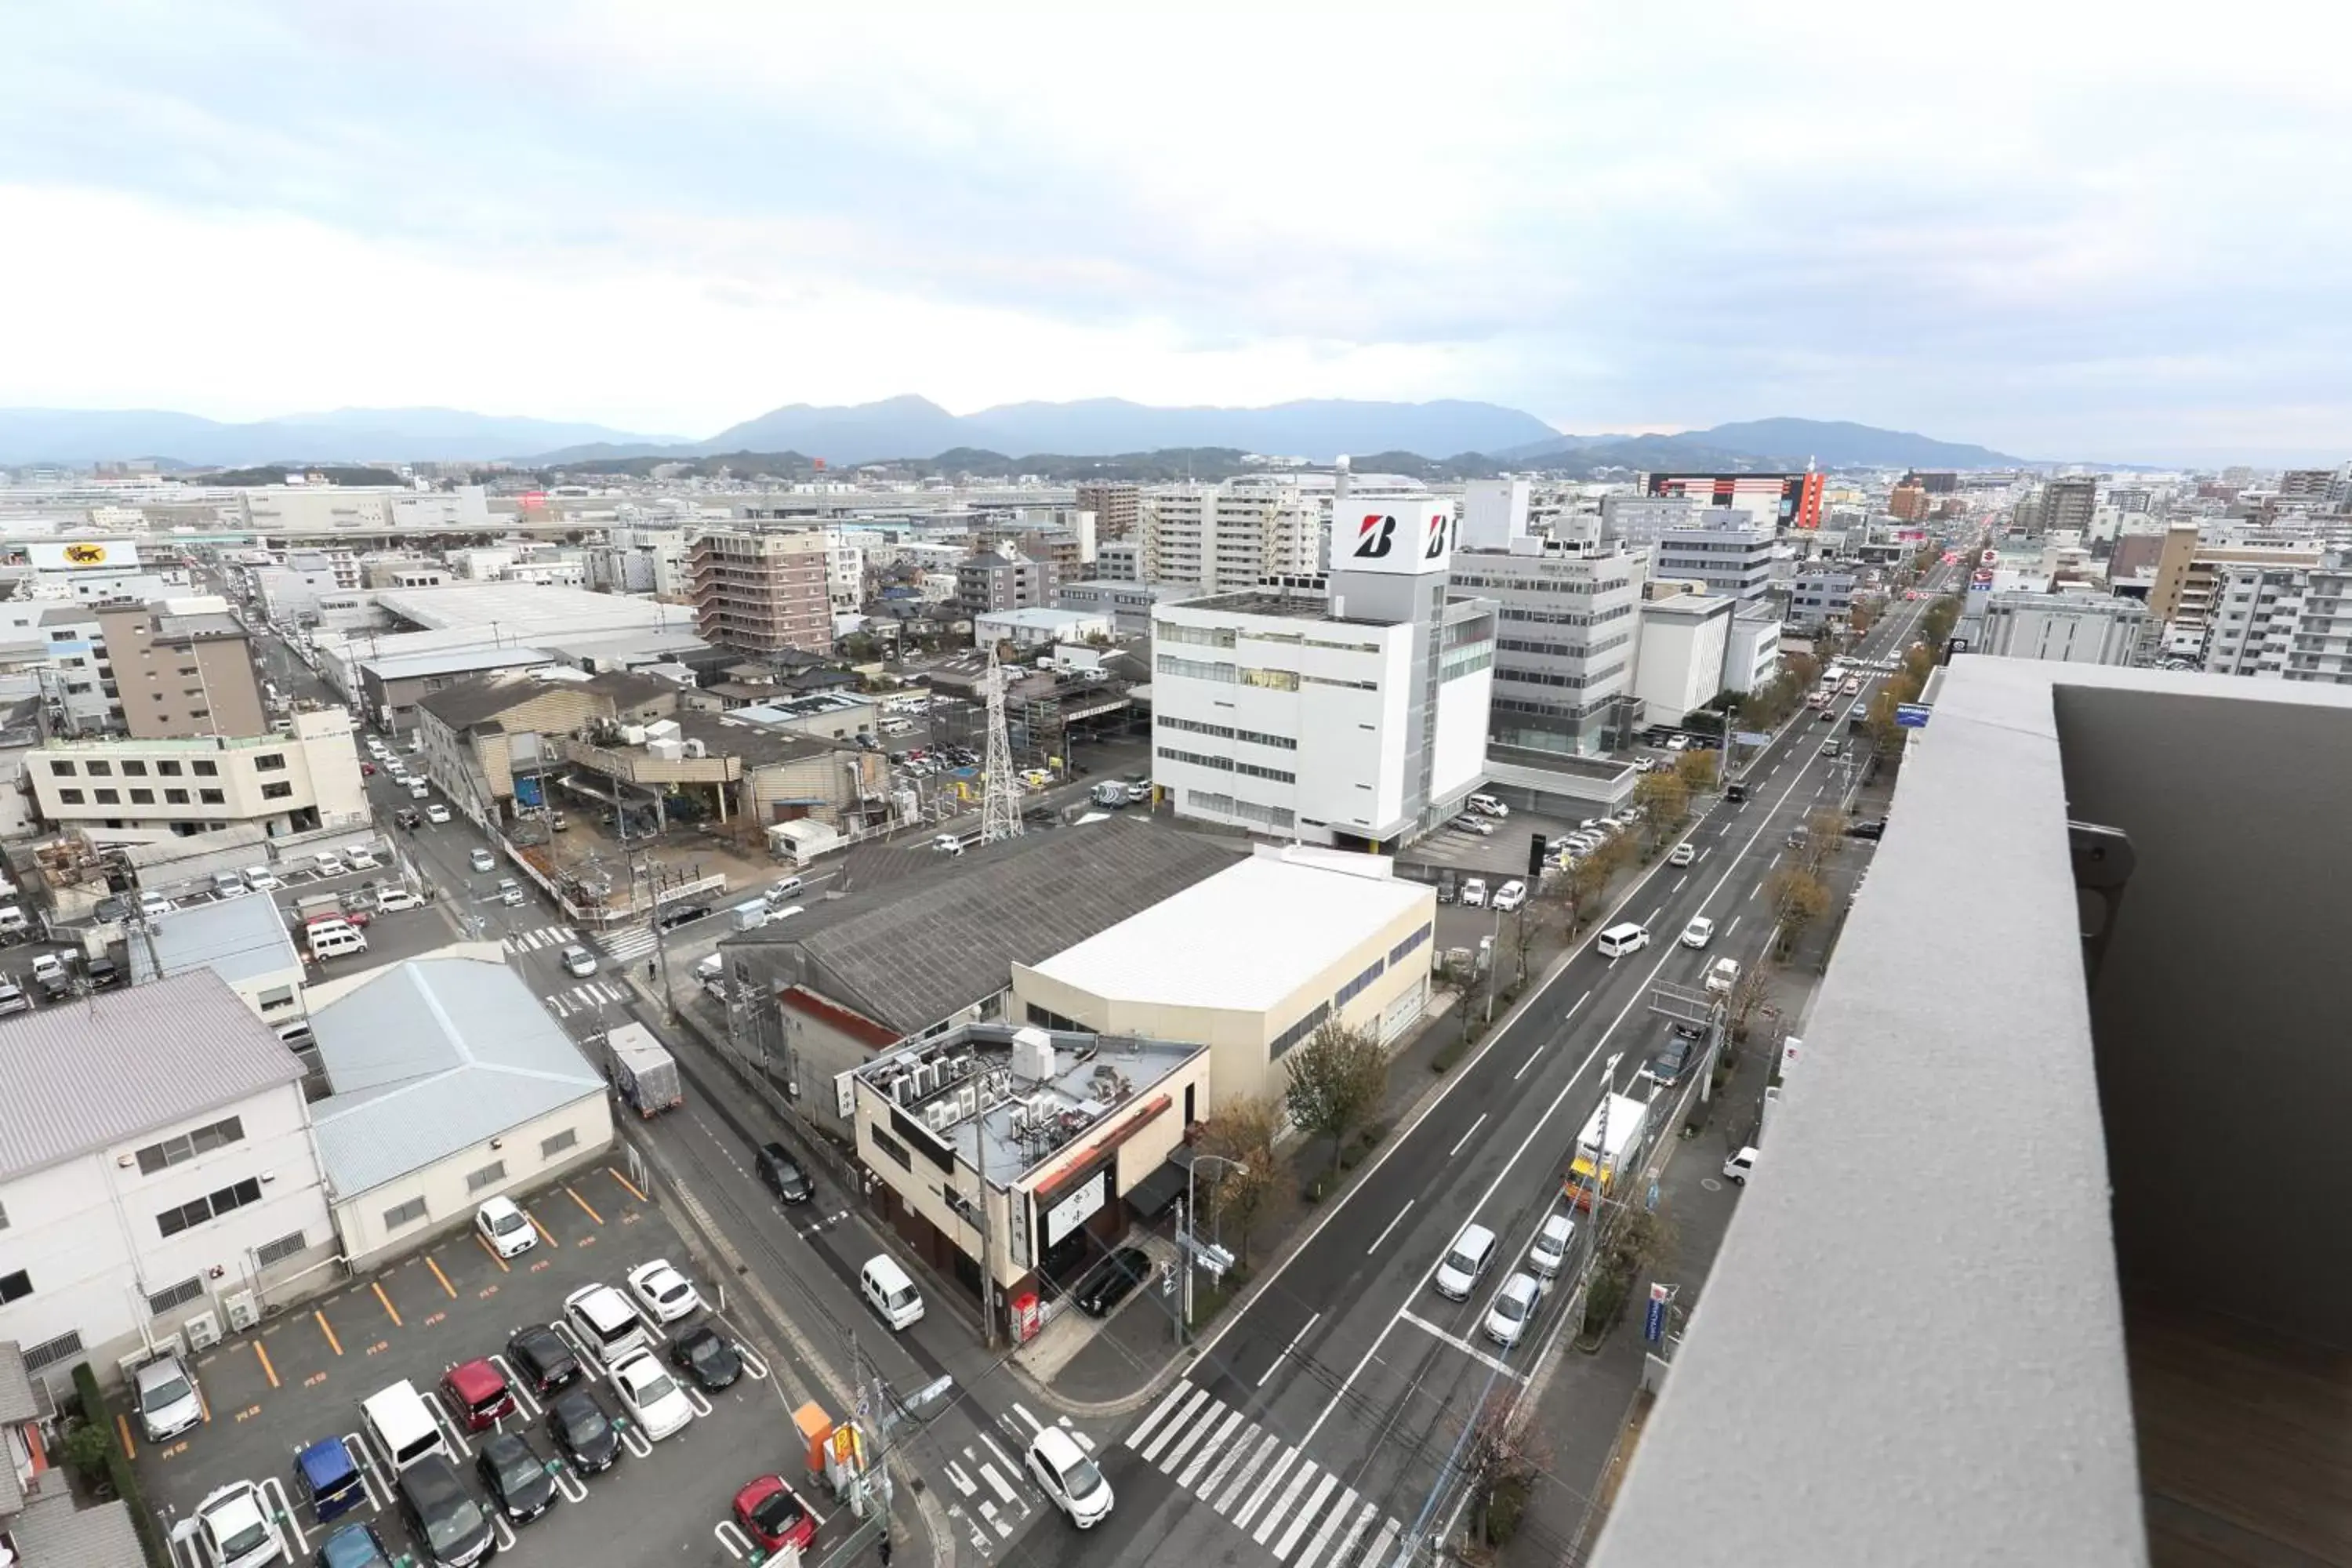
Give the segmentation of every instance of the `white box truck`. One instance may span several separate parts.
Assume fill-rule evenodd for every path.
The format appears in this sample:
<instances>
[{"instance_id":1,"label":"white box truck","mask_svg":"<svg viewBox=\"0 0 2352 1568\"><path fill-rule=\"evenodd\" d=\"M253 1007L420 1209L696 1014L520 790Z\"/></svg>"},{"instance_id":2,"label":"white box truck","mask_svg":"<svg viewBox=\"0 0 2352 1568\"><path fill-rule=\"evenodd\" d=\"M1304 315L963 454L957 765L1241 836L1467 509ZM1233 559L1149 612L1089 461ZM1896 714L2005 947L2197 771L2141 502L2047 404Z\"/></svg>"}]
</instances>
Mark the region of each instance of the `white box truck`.
<instances>
[{"instance_id":1,"label":"white box truck","mask_svg":"<svg viewBox=\"0 0 2352 1568\"><path fill-rule=\"evenodd\" d=\"M1594 1110L1578 1137L1571 1163L1563 1182L1563 1194L1579 1209L1590 1209L1595 1194L1609 1195L1640 1147L1650 1109L1647 1101L1612 1092Z\"/></svg>"}]
</instances>

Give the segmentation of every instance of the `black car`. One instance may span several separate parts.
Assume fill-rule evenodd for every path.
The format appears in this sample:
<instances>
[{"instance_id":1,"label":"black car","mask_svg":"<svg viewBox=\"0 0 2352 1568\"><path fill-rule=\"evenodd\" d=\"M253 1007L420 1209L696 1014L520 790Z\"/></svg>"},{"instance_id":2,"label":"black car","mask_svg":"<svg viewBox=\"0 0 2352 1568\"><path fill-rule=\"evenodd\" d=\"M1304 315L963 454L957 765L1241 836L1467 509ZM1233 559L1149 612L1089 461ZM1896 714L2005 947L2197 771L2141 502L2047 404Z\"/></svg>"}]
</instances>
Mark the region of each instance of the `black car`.
<instances>
[{"instance_id":1,"label":"black car","mask_svg":"<svg viewBox=\"0 0 2352 1568\"><path fill-rule=\"evenodd\" d=\"M1701 1042L1677 1025L1670 1028L1665 1041L1652 1057L1644 1070L1660 1085L1671 1087L1680 1082L1695 1063Z\"/></svg>"},{"instance_id":2,"label":"black car","mask_svg":"<svg viewBox=\"0 0 2352 1568\"><path fill-rule=\"evenodd\" d=\"M412 807L404 806L396 809L394 818L397 826L404 829L414 831L418 826L421 820L419 814Z\"/></svg>"},{"instance_id":3,"label":"black car","mask_svg":"<svg viewBox=\"0 0 2352 1568\"><path fill-rule=\"evenodd\" d=\"M336 1529L325 1540L313 1559L314 1568L391 1568L394 1560L378 1532L367 1523L350 1523Z\"/></svg>"},{"instance_id":4,"label":"black car","mask_svg":"<svg viewBox=\"0 0 2352 1568\"><path fill-rule=\"evenodd\" d=\"M111 959L101 957L91 959L87 965L87 974L91 990L99 990L111 988L121 984L121 973L119 967Z\"/></svg>"},{"instance_id":5,"label":"black car","mask_svg":"<svg viewBox=\"0 0 2352 1568\"><path fill-rule=\"evenodd\" d=\"M513 1370L536 1395L545 1395L576 1383L581 1375L580 1364L567 1342L547 1326L530 1326L520 1331L508 1342L507 1355Z\"/></svg>"},{"instance_id":6,"label":"black car","mask_svg":"<svg viewBox=\"0 0 2352 1568\"><path fill-rule=\"evenodd\" d=\"M668 1344L668 1357L672 1363L688 1373L698 1386L707 1392L718 1392L734 1384L742 1373L742 1362L735 1345L706 1323L699 1323L677 1335Z\"/></svg>"},{"instance_id":7,"label":"black car","mask_svg":"<svg viewBox=\"0 0 2352 1568\"><path fill-rule=\"evenodd\" d=\"M400 1473L396 1485L399 1507L415 1541L424 1548L428 1562L443 1568L467 1568L488 1557L496 1549L491 1516L466 1489L456 1467L442 1454L428 1454Z\"/></svg>"},{"instance_id":8,"label":"black car","mask_svg":"<svg viewBox=\"0 0 2352 1568\"><path fill-rule=\"evenodd\" d=\"M1846 829L1847 836L1859 839L1882 840L1885 826L1885 818L1861 820L1852 823Z\"/></svg>"},{"instance_id":9,"label":"black car","mask_svg":"<svg viewBox=\"0 0 2352 1568\"><path fill-rule=\"evenodd\" d=\"M755 1159L755 1167L760 1179L780 1201L789 1204L807 1202L813 1195L813 1187L805 1173L780 1143L770 1142L761 1146Z\"/></svg>"},{"instance_id":10,"label":"black car","mask_svg":"<svg viewBox=\"0 0 2352 1568\"><path fill-rule=\"evenodd\" d=\"M688 904L673 906L663 910L656 919L656 930L667 932L708 917L712 911L709 906Z\"/></svg>"},{"instance_id":11,"label":"black car","mask_svg":"<svg viewBox=\"0 0 2352 1568\"><path fill-rule=\"evenodd\" d=\"M552 1506L556 1491L547 1463L518 1435L499 1432L486 1437L477 1457L477 1468L493 1501L511 1522L523 1523L535 1519Z\"/></svg>"},{"instance_id":12,"label":"black car","mask_svg":"<svg viewBox=\"0 0 2352 1568\"><path fill-rule=\"evenodd\" d=\"M1081 1310L1098 1318L1106 1316L1118 1303L1151 1278L1154 1266L1148 1255L1139 1248L1123 1247L1115 1251L1082 1280L1071 1298Z\"/></svg>"},{"instance_id":13,"label":"black car","mask_svg":"<svg viewBox=\"0 0 2352 1568\"><path fill-rule=\"evenodd\" d=\"M593 1393L583 1386L561 1394L547 1408L547 1428L562 1453L583 1474L595 1474L611 1467L620 1455L620 1432Z\"/></svg>"}]
</instances>

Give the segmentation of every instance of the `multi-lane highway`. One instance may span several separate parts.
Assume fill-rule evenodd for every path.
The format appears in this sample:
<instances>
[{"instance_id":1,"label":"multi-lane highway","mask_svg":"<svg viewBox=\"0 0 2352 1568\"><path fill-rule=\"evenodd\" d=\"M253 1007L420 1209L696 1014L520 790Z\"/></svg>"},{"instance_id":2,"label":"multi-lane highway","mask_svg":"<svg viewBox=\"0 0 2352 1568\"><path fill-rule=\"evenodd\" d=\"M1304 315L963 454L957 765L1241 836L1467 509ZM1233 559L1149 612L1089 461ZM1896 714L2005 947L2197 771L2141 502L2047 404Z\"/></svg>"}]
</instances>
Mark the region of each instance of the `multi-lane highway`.
<instances>
[{"instance_id":1,"label":"multi-lane highway","mask_svg":"<svg viewBox=\"0 0 2352 1568\"><path fill-rule=\"evenodd\" d=\"M1845 771L1820 752L1822 735L1847 730L1818 723L1802 712L1748 768L1747 803L1717 805L1691 829L1696 863L1678 868L1662 859L1630 889L1613 919L1638 921L1654 933L1650 947L1611 962L1586 944L1455 1074L1449 1089L1393 1138L1342 1203L1327 1212L1248 1306L1208 1340L1184 1376L1129 1423L1103 1458L1119 1500L1112 1523L1082 1538L1062 1530L1034 1530L1018 1543L1025 1559L1159 1568L1271 1562L1296 1568L1390 1561L1419 1533L1438 1527L1453 1504L1452 1463L1465 1426L1493 1392L1520 1384L1558 1327L1568 1289L1552 1289L1534 1327L1508 1352L1480 1331L1495 1289L1519 1263L1543 1219L1560 1209L1560 1179L1571 1140L1601 1098L1607 1059L1622 1053L1615 1086L1635 1093L1634 1070L1661 1042L1667 1025L1648 1008L1657 982L1697 986L1706 964L1724 955L1756 963L1774 925L1769 881L1788 853L1787 834L1816 810L1837 803ZM1429 1278L1449 1244L1473 1220L1501 1237L1493 1267L1463 1303L1438 1295ZM1864 644L1861 658L1899 655L1929 600L1907 603ZM1675 938L1698 914L1715 921L1716 938L1705 952L1679 946ZM1661 1091L1661 1115L1678 1093Z\"/></svg>"}]
</instances>

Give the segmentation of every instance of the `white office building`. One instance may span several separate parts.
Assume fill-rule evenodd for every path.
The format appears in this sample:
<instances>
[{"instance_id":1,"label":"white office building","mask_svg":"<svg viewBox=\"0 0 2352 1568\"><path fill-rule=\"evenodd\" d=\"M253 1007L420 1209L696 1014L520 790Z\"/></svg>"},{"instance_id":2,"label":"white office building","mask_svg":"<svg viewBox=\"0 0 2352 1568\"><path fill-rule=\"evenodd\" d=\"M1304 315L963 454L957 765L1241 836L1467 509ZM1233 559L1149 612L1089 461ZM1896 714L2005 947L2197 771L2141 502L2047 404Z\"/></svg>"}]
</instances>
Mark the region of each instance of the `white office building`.
<instances>
[{"instance_id":1,"label":"white office building","mask_svg":"<svg viewBox=\"0 0 2352 1568\"><path fill-rule=\"evenodd\" d=\"M2121 666L2129 664L2149 631L2150 619L2147 605L2139 600L2082 593L2051 594L2011 592L1992 594L1980 615L1956 630L1969 652L1991 656Z\"/></svg>"},{"instance_id":2,"label":"white office building","mask_svg":"<svg viewBox=\"0 0 2352 1568\"><path fill-rule=\"evenodd\" d=\"M1634 692L1643 708L1643 723L1677 725L1686 714L1709 703L1727 687L1726 669L1738 600L1724 595L1681 594L1643 605Z\"/></svg>"},{"instance_id":3,"label":"white office building","mask_svg":"<svg viewBox=\"0 0 2352 1568\"><path fill-rule=\"evenodd\" d=\"M1445 588L1454 520L1450 503L1428 497L1415 506L1380 501L1344 504L1327 600L1252 590L1162 605L1154 612L1154 777L1181 816L1349 848L1393 847L1448 816L1483 775L1494 655L1495 605L1491 600L1450 597Z\"/></svg>"},{"instance_id":4,"label":"white office building","mask_svg":"<svg viewBox=\"0 0 2352 1568\"><path fill-rule=\"evenodd\" d=\"M1651 549L1650 576L1654 580L1701 584L1706 592L1751 601L1762 600L1769 591L1779 548L1775 524L1759 520L1744 510L1703 506L1683 499L1611 495L1603 502L1603 528L1607 536Z\"/></svg>"},{"instance_id":5,"label":"white office building","mask_svg":"<svg viewBox=\"0 0 2352 1568\"><path fill-rule=\"evenodd\" d=\"M1745 603L1736 614L1728 629L1724 672L1725 689L1743 694L1768 688L1780 673L1781 622L1767 606Z\"/></svg>"},{"instance_id":6,"label":"white office building","mask_svg":"<svg viewBox=\"0 0 2352 1568\"><path fill-rule=\"evenodd\" d=\"M268 836L368 825L371 815L349 717L342 709L331 708L294 713L289 732L254 736L52 740L29 754L24 765L43 819L53 826L76 827L98 847L164 842L239 823L257 824Z\"/></svg>"},{"instance_id":7,"label":"white office building","mask_svg":"<svg viewBox=\"0 0 2352 1568\"><path fill-rule=\"evenodd\" d=\"M1635 719L1631 708L1638 612L1647 574L1647 552L1613 542L1580 549L1523 537L1508 551L1460 551L1453 557L1452 586L1496 603L1496 633L1489 734L1496 744L1563 753L1593 753L1619 744Z\"/></svg>"},{"instance_id":8,"label":"white office building","mask_svg":"<svg viewBox=\"0 0 2352 1568\"><path fill-rule=\"evenodd\" d=\"M22 1342L28 1373L52 1380L84 1358L105 1376L121 1357L173 1336L200 1350L226 1331L253 1325L261 1310L332 1276L311 1267L334 1254L334 1236L294 1055L215 973L203 969L16 1018L0 1036L0 1337Z\"/></svg>"},{"instance_id":9,"label":"white office building","mask_svg":"<svg viewBox=\"0 0 2352 1568\"><path fill-rule=\"evenodd\" d=\"M1286 472L1242 475L1219 484L1165 487L1144 493L1139 514L1144 545L1143 578L1149 582L1196 583L1211 593L1254 590L1265 578L1311 574L1333 564L1328 544L1335 483L1333 473ZM1422 482L1394 474L1349 475L1348 492L1352 505L1392 501L1416 506L1434 500Z\"/></svg>"}]
</instances>

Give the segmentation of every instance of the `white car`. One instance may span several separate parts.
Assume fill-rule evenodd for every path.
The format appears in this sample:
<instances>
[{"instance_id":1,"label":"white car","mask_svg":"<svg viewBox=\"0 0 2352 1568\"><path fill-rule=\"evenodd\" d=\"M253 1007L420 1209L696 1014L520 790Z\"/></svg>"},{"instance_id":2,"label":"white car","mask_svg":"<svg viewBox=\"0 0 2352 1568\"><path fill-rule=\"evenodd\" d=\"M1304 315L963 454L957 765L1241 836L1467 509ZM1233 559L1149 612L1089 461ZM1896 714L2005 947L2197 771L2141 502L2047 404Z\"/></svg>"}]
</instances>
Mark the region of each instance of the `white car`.
<instances>
[{"instance_id":1,"label":"white car","mask_svg":"<svg viewBox=\"0 0 2352 1568\"><path fill-rule=\"evenodd\" d=\"M150 1444L161 1443L202 1423L205 1413L196 1383L176 1353L167 1352L136 1369L131 1377L132 1390L142 1425Z\"/></svg>"},{"instance_id":2,"label":"white car","mask_svg":"<svg viewBox=\"0 0 2352 1568\"><path fill-rule=\"evenodd\" d=\"M242 874L245 884L248 889L257 892L276 891L283 887L281 879L269 872L266 867L247 868Z\"/></svg>"},{"instance_id":3,"label":"white car","mask_svg":"<svg viewBox=\"0 0 2352 1568\"><path fill-rule=\"evenodd\" d=\"M1687 840L1676 845L1668 857L1669 865L1676 867L1685 867L1694 863L1696 854L1696 846Z\"/></svg>"},{"instance_id":4,"label":"white car","mask_svg":"<svg viewBox=\"0 0 2352 1568\"><path fill-rule=\"evenodd\" d=\"M1540 1295L1540 1285L1532 1274L1522 1271L1513 1273L1493 1297L1483 1326L1487 1337L1507 1349L1516 1345L1535 1315Z\"/></svg>"},{"instance_id":5,"label":"white car","mask_svg":"<svg viewBox=\"0 0 2352 1568\"><path fill-rule=\"evenodd\" d=\"M257 1486L249 1481L236 1481L210 1492L196 1507L198 1532L207 1563L214 1568L254 1568L283 1561L282 1548Z\"/></svg>"},{"instance_id":6,"label":"white car","mask_svg":"<svg viewBox=\"0 0 2352 1568\"><path fill-rule=\"evenodd\" d=\"M1468 878L1462 882L1459 891L1459 902L1465 907L1485 907L1487 896L1486 887L1483 879L1478 878Z\"/></svg>"},{"instance_id":7,"label":"white car","mask_svg":"<svg viewBox=\"0 0 2352 1568\"><path fill-rule=\"evenodd\" d=\"M417 780L408 783L408 794L412 799L422 800L429 798L429 790L425 781Z\"/></svg>"},{"instance_id":8,"label":"white car","mask_svg":"<svg viewBox=\"0 0 2352 1568\"><path fill-rule=\"evenodd\" d=\"M439 803L434 803L427 806L425 813L426 822L437 825L448 824L452 819L451 814L447 806Z\"/></svg>"},{"instance_id":9,"label":"white car","mask_svg":"<svg viewBox=\"0 0 2352 1568\"><path fill-rule=\"evenodd\" d=\"M597 962L593 953L584 946L573 945L563 949L560 959L566 972L577 978L588 978L597 973Z\"/></svg>"},{"instance_id":10,"label":"white car","mask_svg":"<svg viewBox=\"0 0 2352 1568\"><path fill-rule=\"evenodd\" d=\"M1758 1151L1754 1145L1743 1147L1727 1159L1723 1167L1723 1176L1734 1185L1742 1186L1756 1166Z\"/></svg>"},{"instance_id":11,"label":"white car","mask_svg":"<svg viewBox=\"0 0 2352 1568\"><path fill-rule=\"evenodd\" d=\"M1684 946L1701 951L1709 945L1715 930L1714 921L1704 916L1693 918L1681 934L1680 941Z\"/></svg>"},{"instance_id":12,"label":"white car","mask_svg":"<svg viewBox=\"0 0 2352 1568\"><path fill-rule=\"evenodd\" d=\"M478 872L487 872L494 869L496 862L489 849L478 847L469 851L468 863L472 870Z\"/></svg>"},{"instance_id":13,"label":"white car","mask_svg":"<svg viewBox=\"0 0 2352 1568\"><path fill-rule=\"evenodd\" d=\"M695 1410L675 1380L650 1352L640 1351L625 1356L612 1366L609 1373L614 1388L625 1407L641 1425L649 1439L659 1440L682 1429L693 1417Z\"/></svg>"},{"instance_id":14,"label":"white car","mask_svg":"<svg viewBox=\"0 0 2352 1568\"><path fill-rule=\"evenodd\" d=\"M665 1259L656 1259L633 1269L626 1278L633 1296L662 1324L673 1322L698 1310L702 1305L694 1285Z\"/></svg>"},{"instance_id":15,"label":"white car","mask_svg":"<svg viewBox=\"0 0 2352 1568\"><path fill-rule=\"evenodd\" d=\"M142 897L140 907L142 917L151 920L176 912L179 907L174 900L157 895L150 894Z\"/></svg>"},{"instance_id":16,"label":"white car","mask_svg":"<svg viewBox=\"0 0 2352 1568\"><path fill-rule=\"evenodd\" d=\"M372 847L348 847L344 852L345 865L352 869L377 869L378 863Z\"/></svg>"},{"instance_id":17,"label":"white car","mask_svg":"<svg viewBox=\"0 0 2352 1568\"><path fill-rule=\"evenodd\" d=\"M1561 1273L1573 1243L1575 1226L1573 1217L1566 1214L1553 1214L1546 1219L1529 1247L1528 1261L1530 1268L1542 1279L1555 1279Z\"/></svg>"},{"instance_id":18,"label":"white car","mask_svg":"<svg viewBox=\"0 0 2352 1568\"><path fill-rule=\"evenodd\" d=\"M33 980L37 984L66 981L70 975L64 960L55 953L43 953L34 959L30 971Z\"/></svg>"},{"instance_id":19,"label":"white car","mask_svg":"<svg viewBox=\"0 0 2352 1568\"><path fill-rule=\"evenodd\" d=\"M424 908L424 900L419 895L404 888L394 888L377 892L375 907L378 913L398 912Z\"/></svg>"},{"instance_id":20,"label":"white car","mask_svg":"<svg viewBox=\"0 0 2352 1568\"><path fill-rule=\"evenodd\" d=\"M1705 989L1710 994L1727 994L1737 986L1740 973L1740 967L1736 960L1727 957L1717 960L1707 972L1705 982Z\"/></svg>"},{"instance_id":21,"label":"white car","mask_svg":"<svg viewBox=\"0 0 2352 1568\"><path fill-rule=\"evenodd\" d=\"M1480 817L1465 814L1457 816L1452 820L1452 826L1484 837L1492 835L1495 830L1493 825Z\"/></svg>"},{"instance_id":22,"label":"white car","mask_svg":"<svg viewBox=\"0 0 2352 1568\"><path fill-rule=\"evenodd\" d=\"M477 1210L476 1226L483 1239L500 1259L509 1259L536 1247L538 1233L528 1214L510 1199L500 1194L484 1202Z\"/></svg>"},{"instance_id":23,"label":"white car","mask_svg":"<svg viewBox=\"0 0 2352 1568\"><path fill-rule=\"evenodd\" d=\"M501 879L496 889L499 900L503 906L519 907L526 904L527 895L520 883L514 878Z\"/></svg>"},{"instance_id":24,"label":"white car","mask_svg":"<svg viewBox=\"0 0 2352 1568\"><path fill-rule=\"evenodd\" d=\"M1518 909L1526 902L1527 889L1524 881L1515 879L1505 882L1496 891L1492 901L1492 908L1507 913Z\"/></svg>"},{"instance_id":25,"label":"white car","mask_svg":"<svg viewBox=\"0 0 2352 1568\"><path fill-rule=\"evenodd\" d=\"M1108 1516L1114 1503L1112 1489L1091 1457L1061 1426L1043 1426L1026 1450L1027 1468L1041 1490L1081 1530L1088 1529Z\"/></svg>"}]
</instances>

